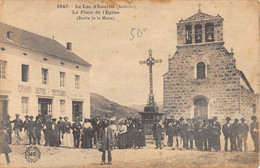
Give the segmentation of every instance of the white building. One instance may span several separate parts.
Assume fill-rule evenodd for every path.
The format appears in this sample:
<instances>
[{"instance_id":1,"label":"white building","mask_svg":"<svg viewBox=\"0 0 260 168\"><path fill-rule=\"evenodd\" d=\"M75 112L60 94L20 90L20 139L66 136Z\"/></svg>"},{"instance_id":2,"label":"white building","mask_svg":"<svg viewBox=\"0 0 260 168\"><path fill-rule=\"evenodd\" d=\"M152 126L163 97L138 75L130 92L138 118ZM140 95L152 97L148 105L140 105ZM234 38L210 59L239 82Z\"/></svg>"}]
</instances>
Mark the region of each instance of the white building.
<instances>
[{"instance_id":1,"label":"white building","mask_svg":"<svg viewBox=\"0 0 260 168\"><path fill-rule=\"evenodd\" d=\"M79 116L81 120L90 117L90 85L89 73L91 65L81 58L72 52L72 45L69 41L66 48L53 39L45 37L1 23L0 24L0 114L9 114L13 119L16 114L20 114L21 118L26 115L30 115L35 116L39 114L44 115L49 114L57 118L60 116L68 116L70 120L74 120L75 116Z\"/></svg>"}]
</instances>

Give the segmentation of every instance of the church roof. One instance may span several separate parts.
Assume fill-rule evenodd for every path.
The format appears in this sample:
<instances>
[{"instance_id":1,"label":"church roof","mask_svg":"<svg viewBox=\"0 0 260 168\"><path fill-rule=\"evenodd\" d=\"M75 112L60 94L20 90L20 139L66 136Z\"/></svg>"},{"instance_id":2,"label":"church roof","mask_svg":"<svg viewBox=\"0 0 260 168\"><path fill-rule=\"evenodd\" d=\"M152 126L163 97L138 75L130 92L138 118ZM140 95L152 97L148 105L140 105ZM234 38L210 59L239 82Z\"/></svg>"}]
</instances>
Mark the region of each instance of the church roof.
<instances>
[{"instance_id":1,"label":"church roof","mask_svg":"<svg viewBox=\"0 0 260 168\"><path fill-rule=\"evenodd\" d=\"M199 10L197 13L186 19L184 20L182 19L178 22L188 22L199 21L204 20L219 19L219 18L224 19L218 14L217 16L213 16L208 14L203 13Z\"/></svg>"},{"instance_id":2,"label":"church roof","mask_svg":"<svg viewBox=\"0 0 260 168\"><path fill-rule=\"evenodd\" d=\"M49 55L75 63L77 63L86 66L91 66L91 64L90 64L72 52L66 49L65 47L55 40L47 37L44 37L40 35L8 25L0 22L0 41L10 43L19 47L21 47L34 51ZM7 31L11 31L11 41L7 39Z\"/></svg>"},{"instance_id":3,"label":"church roof","mask_svg":"<svg viewBox=\"0 0 260 168\"><path fill-rule=\"evenodd\" d=\"M254 93L254 91L247 79L243 72L239 70L238 69L239 74L247 86L249 90L253 93Z\"/></svg>"}]
</instances>

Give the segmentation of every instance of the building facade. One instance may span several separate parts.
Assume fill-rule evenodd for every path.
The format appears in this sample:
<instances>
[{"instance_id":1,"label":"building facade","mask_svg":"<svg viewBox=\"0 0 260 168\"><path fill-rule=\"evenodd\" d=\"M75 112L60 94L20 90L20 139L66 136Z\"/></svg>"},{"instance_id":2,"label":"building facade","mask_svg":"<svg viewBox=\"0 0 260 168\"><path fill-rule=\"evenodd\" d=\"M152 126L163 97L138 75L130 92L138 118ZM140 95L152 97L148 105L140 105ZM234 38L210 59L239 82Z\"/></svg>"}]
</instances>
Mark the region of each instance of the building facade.
<instances>
[{"instance_id":1,"label":"building facade","mask_svg":"<svg viewBox=\"0 0 260 168\"><path fill-rule=\"evenodd\" d=\"M225 121L225 117L230 116L234 118L246 117L247 120L250 120L250 116L255 115L258 108L259 95L254 93L254 91L250 85L242 71L237 69L233 51L229 51L224 47L223 32L223 18L219 15L213 16L203 13L199 10L196 14L190 17L185 20L181 19L177 24L177 49L174 55L169 58L168 72L163 75L164 83L163 101L164 105L164 111L168 114L172 113L178 117L182 116L186 118L200 117L204 119L212 118L214 116L218 116L219 120L223 122Z\"/></svg>"},{"instance_id":2,"label":"building facade","mask_svg":"<svg viewBox=\"0 0 260 168\"><path fill-rule=\"evenodd\" d=\"M82 122L82 118L90 118L90 85L89 73L91 65L72 52L72 43L68 42L66 47L63 46L55 40L45 37L1 23L0 24L0 111L1 115L8 114L14 119L16 113L21 115L20 116L30 115L35 116L39 114L44 115L52 115L53 117L68 116L70 121L74 120L76 116L79 116Z\"/></svg>"}]
</instances>

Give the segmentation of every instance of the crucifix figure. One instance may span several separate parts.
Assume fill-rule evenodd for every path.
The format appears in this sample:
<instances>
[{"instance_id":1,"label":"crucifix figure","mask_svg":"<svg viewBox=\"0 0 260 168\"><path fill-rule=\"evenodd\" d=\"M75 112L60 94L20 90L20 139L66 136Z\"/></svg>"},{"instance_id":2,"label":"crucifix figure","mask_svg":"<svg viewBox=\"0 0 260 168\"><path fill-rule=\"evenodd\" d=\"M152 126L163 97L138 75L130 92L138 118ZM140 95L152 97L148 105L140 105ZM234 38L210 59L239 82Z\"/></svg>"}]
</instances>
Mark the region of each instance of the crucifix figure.
<instances>
[{"instance_id":1,"label":"crucifix figure","mask_svg":"<svg viewBox=\"0 0 260 168\"><path fill-rule=\"evenodd\" d=\"M152 70L152 66L156 63L161 63L162 61L161 59L155 60L154 56L153 58L152 55L152 51L151 48L148 52L149 54L149 58L148 58L144 61L140 61L141 66L143 64L147 64L145 65L149 66L149 74L150 88L150 92L147 105L149 107L155 107L155 104L153 90L153 81Z\"/></svg>"}]
</instances>

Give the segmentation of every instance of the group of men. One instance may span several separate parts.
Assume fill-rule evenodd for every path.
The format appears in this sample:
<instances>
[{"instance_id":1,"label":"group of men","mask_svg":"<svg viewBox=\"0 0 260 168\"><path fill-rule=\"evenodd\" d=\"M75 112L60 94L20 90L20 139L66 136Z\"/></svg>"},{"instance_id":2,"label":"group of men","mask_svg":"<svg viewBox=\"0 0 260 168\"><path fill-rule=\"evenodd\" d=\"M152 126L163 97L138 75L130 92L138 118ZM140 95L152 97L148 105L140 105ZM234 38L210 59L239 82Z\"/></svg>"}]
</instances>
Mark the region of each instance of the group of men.
<instances>
[{"instance_id":1,"label":"group of men","mask_svg":"<svg viewBox=\"0 0 260 168\"><path fill-rule=\"evenodd\" d=\"M75 121L73 124L68 121L68 117L59 117L59 121L56 123L56 118L52 118L49 114L45 116L37 115L35 121L33 116L26 115L23 122L18 113L15 120L10 120L10 115L5 115L3 120L6 130L8 134L8 141L10 145L12 142L12 134L14 131L15 144L20 144L22 143L32 145L41 144L42 140L42 134L44 137L44 146L57 146L71 147L80 148L78 147L87 148L93 148L92 143L94 143L98 149L100 145L100 129L102 128L103 120L102 121L98 115L92 119L85 119L83 123L79 123L79 117L75 117ZM119 120L119 125L117 126L115 122L117 118L113 117L108 120L110 126L113 131L113 140L112 138L113 147L116 148L117 147L121 149L132 148L142 148L145 144L145 139L144 126L139 118L135 118L127 117L127 119L123 119L123 118Z\"/></svg>"},{"instance_id":2,"label":"group of men","mask_svg":"<svg viewBox=\"0 0 260 168\"><path fill-rule=\"evenodd\" d=\"M259 138L258 136L259 124L256 116L251 116L252 122L249 127L247 123L245 123L245 118L241 118L239 123L239 119L234 119L234 123L230 123L231 119L230 117L226 117L226 123L221 127L221 123L217 121L217 117L207 120L203 120L200 118L193 119L187 118L186 121L182 118L175 120L173 115L170 119L166 119L163 123L164 129L165 127L165 132L168 137L167 145L172 147L175 141L175 146L174 148L181 149L183 148L192 150L194 147L194 143L198 150L205 151L220 151L221 149L220 141L221 131L224 135L225 143L224 150L228 152L228 140L230 143L230 151L242 151L242 146L244 146L244 150L247 151L247 139L249 130L254 143L255 151L256 153L259 148ZM156 142L156 148L162 148L161 140L163 139L163 129L158 120L153 127L153 132L154 138Z\"/></svg>"},{"instance_id":3,"label":"group of men","mask_svg":"<svg viewBox=\"0 0 260 168\"><path fill-rule=\"evenodd\" d=\"M79 144L82 126L79 121L78 117L75 118L75 122L72 124L68 121L68 117L64 117L59 117L59 121L57 123L55 118L53 118L49 115L43 116L39 115L35 117L31 116L26 115L24 122L20 118L19 114L16 114L16 119L10 120L10 115L4 115L3 122L5 126L6 131L8 135L8 140L9 144L12 144L12 135L13 131L15 135L15 144L20 144L22 143L32 145L36 145L36 144L40 145L42 141L42 133L44 136L44 146L54 146L59 147L61 144L66 147L74 147L78 148ZM71 142L74 141L74 143ZM13 123L13 128L12 126Z\"/></svg>"}]
</instances>

